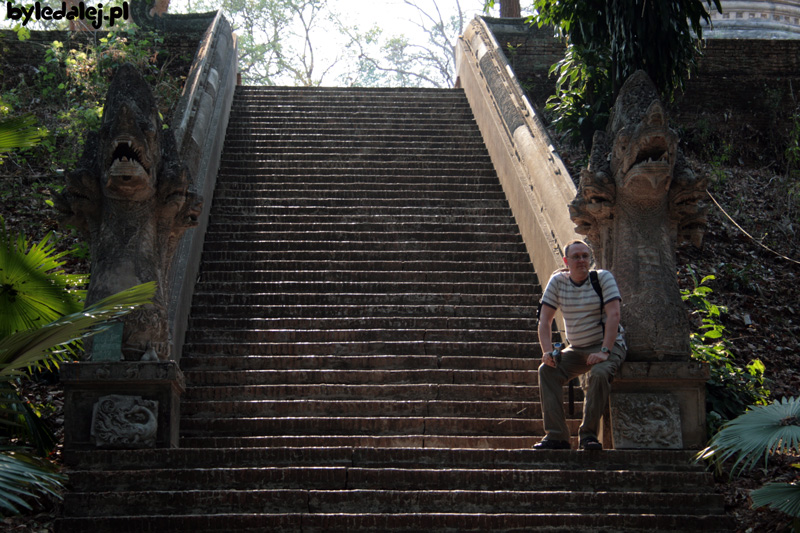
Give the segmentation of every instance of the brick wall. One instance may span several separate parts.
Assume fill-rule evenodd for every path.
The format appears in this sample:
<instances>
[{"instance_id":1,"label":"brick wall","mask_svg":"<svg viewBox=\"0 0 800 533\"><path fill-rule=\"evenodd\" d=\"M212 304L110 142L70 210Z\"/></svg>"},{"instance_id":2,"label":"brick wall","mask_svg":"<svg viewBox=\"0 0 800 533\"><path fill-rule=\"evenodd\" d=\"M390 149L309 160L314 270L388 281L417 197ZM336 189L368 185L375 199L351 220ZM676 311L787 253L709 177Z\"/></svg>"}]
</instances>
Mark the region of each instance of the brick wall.
<instances>
[{"instance_id":1,"label":"brick wall","mask_svg":"<svg viewBox=\"0 0 800 533\"><path fill-rule=\"evenodd\" d=\"M792 116L800 98L800 40L778 40L708 39L699 61L697 71L687 83L685 94L679 95L671 110L673 121L687 128L698 126L698 120L705 127L722 132L750 131L755 140L770 142L788 130ZM523 22L506 19L486 19L533 104L541 110L548 96L554 93L554 78L546 75L550 66L562 58L564 47L553 37L550 28L527 28Z\"/></svg>"}]
</instances>

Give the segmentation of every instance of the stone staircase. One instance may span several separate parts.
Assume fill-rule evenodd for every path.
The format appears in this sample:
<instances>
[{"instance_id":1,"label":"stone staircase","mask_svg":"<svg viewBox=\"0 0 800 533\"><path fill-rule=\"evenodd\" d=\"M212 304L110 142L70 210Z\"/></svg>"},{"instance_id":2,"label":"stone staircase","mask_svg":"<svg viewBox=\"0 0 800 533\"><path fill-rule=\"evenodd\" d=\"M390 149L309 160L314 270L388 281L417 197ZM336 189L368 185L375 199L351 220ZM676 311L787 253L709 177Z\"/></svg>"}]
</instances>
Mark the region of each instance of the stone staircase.
<instances>
[{"instance_id":1,"label":"stone staircase","mask_svg":"<svg viewBox=\"0 0 800 533\"><path fill-rule=\"evenodd\" d=\"M181 449L70 452L70 485L58 531L226 531L582 531L730 531L710 474L690 465L690 451L534 451L529 448L543 436L536 383L538 346L533 318L540 287L462 91L453 90L365 89L302 89L239 87L235 98L181 365L188 385L181 404Z\"/></svg>"}]
</instances>

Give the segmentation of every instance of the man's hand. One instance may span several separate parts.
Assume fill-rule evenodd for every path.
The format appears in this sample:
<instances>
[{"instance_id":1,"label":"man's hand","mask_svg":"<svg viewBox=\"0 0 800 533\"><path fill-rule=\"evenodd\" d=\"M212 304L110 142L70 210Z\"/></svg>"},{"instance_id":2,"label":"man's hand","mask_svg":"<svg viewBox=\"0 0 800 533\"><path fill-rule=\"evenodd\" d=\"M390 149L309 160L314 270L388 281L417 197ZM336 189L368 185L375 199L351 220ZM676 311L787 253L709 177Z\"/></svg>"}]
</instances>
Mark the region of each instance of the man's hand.
<instances>
[{"instance_id":1,"label":"man's hand","mask_svg":"<svg viewBox=\"0 0 800 533\"><path fill-rule=\"evenodd\" d=\"M586 363L589 365L593 365L607 360L610 354L610 353L596 352L590 354L587 359Z\"/></svg>"},{"instance_id":2,"label":"man's hand","mask_svg":"<svg viewBox=\"0 0 800 533\"><path fill-rule=\"evenodd\" d=\"M542 358L542 362L546 365L552 367L557 367L557 363L555 359L551 354L551 352L547 352L543 354Z\"/></svg>"}]
</instances>

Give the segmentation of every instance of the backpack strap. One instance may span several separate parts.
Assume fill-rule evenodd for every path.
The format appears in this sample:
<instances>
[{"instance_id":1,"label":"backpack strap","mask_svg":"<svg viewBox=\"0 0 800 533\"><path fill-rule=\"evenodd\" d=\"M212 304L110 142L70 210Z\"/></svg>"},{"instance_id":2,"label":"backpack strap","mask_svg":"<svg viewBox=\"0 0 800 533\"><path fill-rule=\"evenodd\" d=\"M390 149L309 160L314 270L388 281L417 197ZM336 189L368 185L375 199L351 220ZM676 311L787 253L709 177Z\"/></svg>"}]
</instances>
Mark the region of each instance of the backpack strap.
<instances>
[{"instance_id":1,"label":"backpack strap","mask_svg":"<svg viewBox=\"0 0 800 533\"><path fill-rule=\"evenodd\" d=\"M592 287L600 298L600 324L604 331L604 327L605 325L603 320L604 302L602 288L600 284L598 274L596 270L589 271L589 276Z\"/></svg>"}]
</instances>

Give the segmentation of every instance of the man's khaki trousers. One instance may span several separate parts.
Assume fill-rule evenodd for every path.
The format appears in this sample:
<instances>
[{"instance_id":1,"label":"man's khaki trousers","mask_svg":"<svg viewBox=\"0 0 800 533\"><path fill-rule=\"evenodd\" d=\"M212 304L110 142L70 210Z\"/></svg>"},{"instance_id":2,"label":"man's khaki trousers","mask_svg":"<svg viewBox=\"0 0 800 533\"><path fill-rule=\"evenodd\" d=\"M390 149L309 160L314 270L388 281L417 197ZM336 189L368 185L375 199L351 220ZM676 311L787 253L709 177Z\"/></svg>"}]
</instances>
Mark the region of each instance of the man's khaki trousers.
<instances>
[{"instance_id":1,"label":"man's khaki trousers","mask_svg":"<svg viewBox=\"0 0 800 533\"><path fill-rule=\"evenodd\" d=\"M544 428L546 432L546 439L568 441L570 437L563 406L563 386L575 377L580 377L584 396L583 418L579 431L579 438L598 437L599 425L607 404L610 390L610 385L626 354L625 348L616 343L606 361L592 365L587 365L586 360L591 353L600 352L602 345L598 345L580 348L569 346L562 351L561 361L556 369L542 363L538 370L538 376Z\"/></svg>"}]
</instances>

